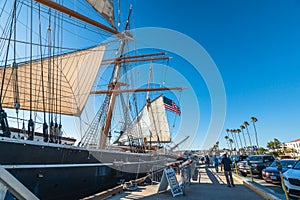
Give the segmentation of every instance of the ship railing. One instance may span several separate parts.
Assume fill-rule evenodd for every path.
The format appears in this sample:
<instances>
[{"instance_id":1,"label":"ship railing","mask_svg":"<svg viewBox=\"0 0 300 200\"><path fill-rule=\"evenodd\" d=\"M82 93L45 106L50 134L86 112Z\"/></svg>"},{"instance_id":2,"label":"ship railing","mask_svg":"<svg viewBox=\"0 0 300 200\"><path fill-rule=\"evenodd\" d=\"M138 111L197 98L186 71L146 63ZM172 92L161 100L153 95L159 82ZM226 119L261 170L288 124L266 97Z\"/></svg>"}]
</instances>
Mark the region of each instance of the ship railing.
<instances>
[{"instance_id":1,"label":"ship railing","mask_svg":"<svg viewBox=\"0 0 300 200\"><path fill-rule=\"evenodd\" d=\"M8 197L6 196L12 195L18 199L21 200L29 200L27 199L34 200L38 200L38 198L29 190L19 181L12 175L2 166L0 166L0 199L5 199Z\"/></svg>"},{"instance_id":2,"label":"ship railing","mask_svg":"<svg viewBox=\"0 0 300 200\"><path fill-rule=\"evenodd\" d=\"M96 163L78 164L40 164L22 165L2 165L3 168L8 169L22 169L41 168L56 168L75 167L95 167L106 166L125 165L129 165L144 164L148 164L163 163L164 160L157 160L153 161L146 161L122 162L122 161L107 163Z\"/></svg>"}]
</instances>

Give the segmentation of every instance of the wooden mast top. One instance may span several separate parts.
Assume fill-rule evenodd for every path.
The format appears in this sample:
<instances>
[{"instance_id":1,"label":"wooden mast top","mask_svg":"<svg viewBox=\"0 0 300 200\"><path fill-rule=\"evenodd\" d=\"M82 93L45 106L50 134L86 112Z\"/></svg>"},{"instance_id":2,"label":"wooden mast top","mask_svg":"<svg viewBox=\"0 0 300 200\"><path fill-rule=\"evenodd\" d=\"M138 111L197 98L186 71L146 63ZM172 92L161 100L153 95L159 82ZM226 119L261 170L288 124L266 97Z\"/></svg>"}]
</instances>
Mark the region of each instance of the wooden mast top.
<instances>
[{"instance_id":1,"label":"wooden mast top","mask_svg":"<svg viewBox=\"0 0 300 200\"><path fill-rule=\"evenodd\" d=\"M113 29L98 22L87 17L72 10L57 3L50 0L35 0L35 1L47 6L54 9L71 16L89 24L90 24L101 29L114 34L120 34L119 32Z\"/></svg>"}]
</instances>

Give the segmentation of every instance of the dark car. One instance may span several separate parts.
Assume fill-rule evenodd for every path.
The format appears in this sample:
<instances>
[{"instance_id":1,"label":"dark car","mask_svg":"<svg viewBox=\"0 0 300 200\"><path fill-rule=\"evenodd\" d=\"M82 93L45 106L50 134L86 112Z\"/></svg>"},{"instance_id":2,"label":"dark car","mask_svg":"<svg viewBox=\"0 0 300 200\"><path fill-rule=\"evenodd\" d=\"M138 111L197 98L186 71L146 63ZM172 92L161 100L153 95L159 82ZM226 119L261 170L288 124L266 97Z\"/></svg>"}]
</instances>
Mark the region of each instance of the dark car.
<instances>
[{"instance_id":1,"label":"dark car","mask_svg":"<svg viewBox=\"0 0 300 200\"><path fill-rule=\"evenodd\" d=\"M250 174L250 168L251 166L253 176L254 175L259 175L257 176L262 177L262 170L271 165L271 164L275 159L273 156L269 155L255 155L247 157L246 161L241 161L238 165L238 169L240 173L244 176L247 176L247 174Z\"/></svg>"},{"instance_id":2,"label":"dark car","mask_svg":"<svg viewBox=\"0 0 300 200\"><path fill-rule=\"evenodd\" d=\"M235 156L231 156L231 157L234 162L238 162L246 160L246 157L247 159L248 155L233 155Z\"/></svg>"},{"instance_id":3,"label":"dark car","mask_svg":"<svg viewBox=\"0 0 300 200\"><path fill-rule=\"evenodd\" d=\"M233 164L232 166L235 170L235 165L237 165L237 168L241 161L247 160L245 159L249 156L247 155L237 155L235 156L231 156L231 160L232 158Z\"/></svg>"},{"instance_id":4,"label":"dark car","mask_svg":"<svg viewBox=\"0 0 300 200\"><path fill-rule=\"evenodd\" d=\"M281 182L280 178L280 174L278 170L276 165L276 161L274 161L270 166L262 170L262 178L267 182L275 183L279 183ZM291 159L287 160L281 160L279 161L282 167L282 173L283 173L288 170L288 169L293 167L293 165L298 161L296 160Z\"/></svg>"}]
</instances>

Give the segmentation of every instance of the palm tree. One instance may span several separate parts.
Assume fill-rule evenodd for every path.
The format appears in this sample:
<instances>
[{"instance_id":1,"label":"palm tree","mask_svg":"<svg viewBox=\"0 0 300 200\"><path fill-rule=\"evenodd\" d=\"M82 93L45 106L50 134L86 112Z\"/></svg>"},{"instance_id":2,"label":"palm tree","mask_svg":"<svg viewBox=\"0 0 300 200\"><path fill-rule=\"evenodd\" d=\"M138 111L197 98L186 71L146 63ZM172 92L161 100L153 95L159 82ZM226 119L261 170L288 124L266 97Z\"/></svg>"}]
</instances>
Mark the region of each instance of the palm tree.
<instances>
[{"instance_id":1,"label":"palm tree","mask_svg":"<svg viewBox=\"0 0 300 200\"><path fill-rule=\"evenodd\" d=\"M230 129L226 129L226 131L229 139L230 137L229 136L229 132L231 132L231 135L232 133ZM234 143L236 148L236 142L235 144L234 140L232 140L231 147L231 151L232 149L232 143ZM231 138L233 139L235 138ZM232 135L232 136L233 136L234 135Z\"/></svg>"},{"instance_id":2,"label":"palm tree","mask_svg":"<svg viewBox=\"0 0 300 200\"><path fill-rule=\"evenodd\" d=\"M229 133L227 133L231 131L228 129L226 129L227 135L229 138Z\"/></svg>"},{"instance_id":3,"label":"palm tree","mask_svg":"<svg viewBox=\"0 0 300 200\"><path fill-rule=\"evenodd\" d=\"M230 130L234 133L234 138L236 142L237 146L237 151L240 149L238 141L236 134L237 133L236 129L235 129Z\"/></svg>"},{"instance_id":4,"label":"palm tree","mask_svg":"<svg viewBox=\"0 0 300 200\"><path fill-rule=\"evenodd\" d=\"M228 140L231 146L231 150L232 149L232 145L233 141L234 140L230 139Z\"/></svg>"},{"instance_id":5,"label":"palm tree","mask_svg":"<svg viewBox=\"0 0 300 200\"><path fill-rule=\"evenodd\" d=\"M241 130L240 129L236 129L237 135L238 133L239 141L240 139L241 148L243 148L242 140L241 139L240 134Z\"/></svg>"},{"instance_id":6,"label":"palm tree","mask_svg":"<svg viewBox=\"0 0 300 200\"><path fill-rule=\"evenodd\" d=\"M223 137L225 138L228 146L228 150L229 148L232 152L232 147L233 146L229 145L229 140L228 142L229 138L228 136Z\"/></svg>"},{"instance_id":7,"label":"palm tree","mask_svg":"<svg viewBox=\"0 0 300 200\"><path fill-rule=\"evenodd\" d=\"M247 133L249 138L250 146L252 147L251 137L250 136L248 128L249 124L247 121L243 121L245 122L243 123L247 131Z\"/></svg>"},{"instance_id":8,"label":"palm tree","mask_svg":"<svg viewBox=\"0 0 300 200\"><path fill-rule=\"evenodd\" d=\"M253 125L255 133L256 140L257 148L259 148L258 140L257 133L255 125L255 122L257 122L257 118L253 117L251 117L251 121L253 122Z\"/></svg>"},{"instance_id":9,"label":"palm tree","mask_svg":"<svg viewBox=\"0 0 300 200\"><path fill-rule=\"evenodd\" d=\"M246 137L245 139L244 131L243 131L245 128L246 127L242 125L240 126L243 136L246 149L247 148Z\"/></svg>"},{"instance_id":10,"label":"palm tree","mask_svg":"<svg viewBox=\"0 0 300 200\"><path fill-rule=\"evenodd\" d=\"M236 150L237 152L237 142L235 138L233 133L233 129L230 129L229 132L231 133L232 139Z\"/></svg>"}]
</instances>

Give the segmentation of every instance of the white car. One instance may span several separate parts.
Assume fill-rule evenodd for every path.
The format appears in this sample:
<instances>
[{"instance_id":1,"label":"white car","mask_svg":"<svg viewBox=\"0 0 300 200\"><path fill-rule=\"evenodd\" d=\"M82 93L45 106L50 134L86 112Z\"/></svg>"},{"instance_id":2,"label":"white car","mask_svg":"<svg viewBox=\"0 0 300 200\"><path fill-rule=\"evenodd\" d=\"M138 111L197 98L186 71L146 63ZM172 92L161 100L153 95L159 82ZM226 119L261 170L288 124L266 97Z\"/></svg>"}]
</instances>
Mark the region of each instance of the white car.
<instances>
[{"instance_id":1,"label":"white car","mask_svg":"<svg viewBox=\"0 0 300 200\"><path fill-rule=\"evenodd\" d=\"M293 167L282 174L282 175L284 179L284 184L286 187L287 191L289 195L295 197L300 198L300 160L298 160Z\"/></svg>"}]
</instances>

